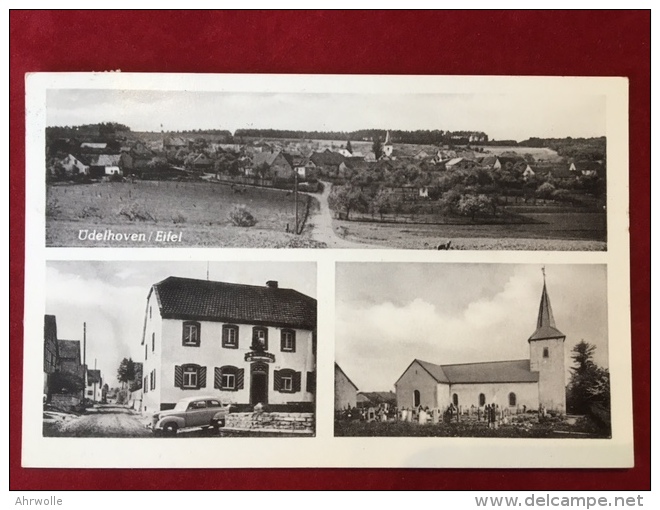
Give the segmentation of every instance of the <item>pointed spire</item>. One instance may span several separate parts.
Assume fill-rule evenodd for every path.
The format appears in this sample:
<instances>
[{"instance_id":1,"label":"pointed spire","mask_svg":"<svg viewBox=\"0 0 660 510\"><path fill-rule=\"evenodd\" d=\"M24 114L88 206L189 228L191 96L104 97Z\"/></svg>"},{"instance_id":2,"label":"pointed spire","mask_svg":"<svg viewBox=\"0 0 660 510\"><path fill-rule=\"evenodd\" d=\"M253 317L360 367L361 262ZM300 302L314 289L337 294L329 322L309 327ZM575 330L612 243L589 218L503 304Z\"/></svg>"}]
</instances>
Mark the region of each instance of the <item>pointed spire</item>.
<instances>
[{"instance_id":1,"label":"pointed spire","mask_svg":"<svg viewBox=\"0 0 660 510\"><path fill-rule=\"evenodd\" d=\"M539 311L537 321L537 328L533 335L529 339L529 341L556 338L565 338L565 335L557 329L547 289L545 274L545 267L542 268L543 278L543 288L539 307Z\"/></svg>"}]
</instances>

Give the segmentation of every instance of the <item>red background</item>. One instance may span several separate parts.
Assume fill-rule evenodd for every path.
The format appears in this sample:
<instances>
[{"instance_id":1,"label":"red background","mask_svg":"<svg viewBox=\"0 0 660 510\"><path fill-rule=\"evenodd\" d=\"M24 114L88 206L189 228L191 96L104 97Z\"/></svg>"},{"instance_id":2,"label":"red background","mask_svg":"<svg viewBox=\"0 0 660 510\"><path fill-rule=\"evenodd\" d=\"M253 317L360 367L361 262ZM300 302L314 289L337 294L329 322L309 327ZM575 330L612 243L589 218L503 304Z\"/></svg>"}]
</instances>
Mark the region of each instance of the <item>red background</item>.
<instances>
[{"instance_id":1,"label":"red background","mask_svg":"<svg viewBox=\"0 0 660 510\"><path fill-rule=\"evenodd\" d=\"M24 73L43 71L96 71L120 69L125 72L275 73L543 75L622 76L630 78L630 198L635 469L615 470L553 470L309 469L303 470L253 469L249 476L231 476L223 470L134 470L96 470L22 469L21 462L22 343L10 340L10 490L138 489L429 489L496 490L500 489L625 490L650 490L650 11L268 11L195 12L147 11L11 11L10 20L10 339L22 339L24 252L24 139L25 132Z\"/></svg>"}]
</instances>

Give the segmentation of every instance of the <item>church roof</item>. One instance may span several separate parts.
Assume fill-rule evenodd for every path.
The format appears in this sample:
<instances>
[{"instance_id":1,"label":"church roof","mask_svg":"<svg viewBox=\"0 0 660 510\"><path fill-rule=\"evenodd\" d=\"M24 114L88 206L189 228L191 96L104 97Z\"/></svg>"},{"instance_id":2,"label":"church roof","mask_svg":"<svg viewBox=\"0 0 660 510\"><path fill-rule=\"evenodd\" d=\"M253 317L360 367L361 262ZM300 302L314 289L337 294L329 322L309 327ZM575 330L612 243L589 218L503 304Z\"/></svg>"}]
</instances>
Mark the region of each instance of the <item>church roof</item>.
<instances>
[{"instance_id":1,"label":"church roof","mask_svg":"<svg viewBox=\"0 0 660 510\"><path fill-rule=\"evenodd\" d=\"M457 384L484 383L538 382L539 374L530 370L530 359L514 360L444 365L439 365L416 359L413 363L417 362L424 369L439 383Z\"/></svg>"},{"instance_id":2,"label":"church roof","mask_svg":"<svg viewBox=\"0 0 660 510\"><path fill-rule=\"evenodd\" d=\"M529 341L566 337L563 333L557 329L554 318L545 281L544 282L543 289L539 308L539 312L537 320L537 330L530 336Z\"/></svg>"}]
</instances>

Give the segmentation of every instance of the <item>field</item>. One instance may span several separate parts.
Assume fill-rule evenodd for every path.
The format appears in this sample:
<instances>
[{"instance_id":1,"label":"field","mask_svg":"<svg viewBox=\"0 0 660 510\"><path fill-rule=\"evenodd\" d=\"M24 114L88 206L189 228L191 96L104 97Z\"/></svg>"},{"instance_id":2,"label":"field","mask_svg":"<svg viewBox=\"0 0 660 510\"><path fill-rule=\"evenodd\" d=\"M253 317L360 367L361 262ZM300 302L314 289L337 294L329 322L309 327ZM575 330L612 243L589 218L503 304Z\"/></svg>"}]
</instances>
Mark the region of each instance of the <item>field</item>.
<instances>
[{"instance_id":1,"label":"field","mask_svg":"<svg viewBox=\"0 0 660 510\"><path fill-rule=\"evenodd\" d=\"M605 213L585 212L525 213L532 222L520 224L485 225L451 224L434 225L430 224L413 224L341 221L335 220L337 230L341 232L346 240L396 248L417 249L434 249L441 243L452 241L451 249L486 250L494 249L513 250L560 250L564 251L583 250L597 251L606 249L606 217Z\"/></svg>"},{"instance_id":2,"label":"field","mask_svg":"<svg viewBox=\"0 0 660 510\"><path fill-rule=\"evenodd\" d=\"M111 246L116 247L165 246L178 247L197 246L220 247L314 247L318 244L311 240L309 227L299 236L287 232L287 224L292 230L295 220L294 194L286 191L247 187L241 192L235 192L230 186L205 182L139 181L135 182L47 185L46 224L46 246ZM258 222L252 227L235 226L228 217L233 207L245 205ZM124 237L120 240L104 238L92 241L80 239L84 232L102 234L107 230ZM158 232L170 232L182 240L168 241L158 240ZM310 215L319 208L317 200L311 197ZM308 197L300 195L300 210L303 210Z\"/></svg>"},{"instance_id":3,"label":"field","mask_svg":"<svg viewBox=\"0 0 660 510\"><path fill-rule=\"evenodd\" d=\"M506 152L513 152L522 156L525 154L529 154L533 156L536 161L557 162L561 160L561 158L556 151L548 148L527 147L519 146L479 146L479 148L483 148L483 152L498 156Z\"/></svg>"}]
</instances>

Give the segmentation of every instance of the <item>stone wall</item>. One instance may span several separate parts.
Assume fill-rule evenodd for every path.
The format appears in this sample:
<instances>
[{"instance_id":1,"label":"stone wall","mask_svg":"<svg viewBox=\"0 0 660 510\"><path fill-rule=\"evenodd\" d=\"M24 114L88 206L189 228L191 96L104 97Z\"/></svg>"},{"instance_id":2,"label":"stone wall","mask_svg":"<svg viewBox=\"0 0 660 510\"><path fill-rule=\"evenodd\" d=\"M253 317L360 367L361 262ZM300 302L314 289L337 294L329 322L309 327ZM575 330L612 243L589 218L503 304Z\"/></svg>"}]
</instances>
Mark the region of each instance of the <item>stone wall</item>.
<instances>
[{"instance_id":1,"label":"stone wall","mask_svg":"<svg viewBox=\"0 0 660 510\"><path fill-rule=\"evenodd\" d=\"M244 413L229 413L224 427L247 430L279 431L283 432L288 431L313 432L314 428L314 413L279 413L275 412L271 413L265 412L260 413L250 412Z\"/></svg>"}]
</instances>

